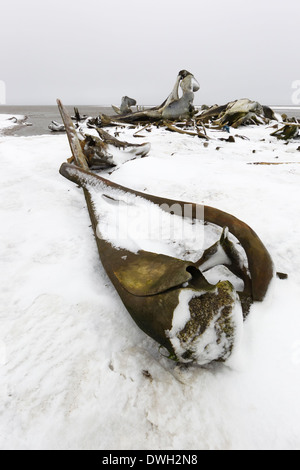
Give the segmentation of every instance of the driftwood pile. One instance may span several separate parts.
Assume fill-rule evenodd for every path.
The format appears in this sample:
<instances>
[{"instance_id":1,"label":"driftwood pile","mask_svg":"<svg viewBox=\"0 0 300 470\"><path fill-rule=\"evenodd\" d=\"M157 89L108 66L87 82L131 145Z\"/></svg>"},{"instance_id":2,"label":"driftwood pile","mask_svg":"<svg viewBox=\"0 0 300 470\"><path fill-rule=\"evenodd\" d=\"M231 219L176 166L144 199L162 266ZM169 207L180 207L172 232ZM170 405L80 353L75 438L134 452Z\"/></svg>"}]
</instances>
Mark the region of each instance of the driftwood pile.
<instances>
[{"instance_id":1,"label":"driftwood pile","mask_svg":"<svg viewBox=\"0 0 300 470\"><path fill-rule=\"evenodd\" d=\"M207 141L211 139L207 132L221 130L230 133L230 129L235 129L249 125L269 125L274 130L270 135L279 139L287 141L298 137L300 124L296 118L288 119L284 114L280 120L271 108L246 98L233 101L221 106L215 105L210 107L203 105L199 110L194 107L194 93L198 91L200 87L193 74L184 69L178 73L173 89L161 105L144 109L138 106L136 100L127 96L122 97L120 108L112 105L114 115L100 114L95 117L90 117L80 114L78 108L74 108L74 114L71 118L78 133L81 149L84 154L89 168L93 170L101 170L115 167L129 159L146 156L150 149L150 143L134 144L117 140L118 128L128 125L135 130L132 137L145 137L143 131L151 132L153 126L162 128L178 133L200 138ZM48 126L52 131L65 132L65 125L54 121ZM219 136L218 140L229 142L235 142L235 136L229 135L225 137ZM108 133L103 128L115 127L114 137ZM92 135L86 132L86 127L97 131L98 136ZM73 156L68 162L70 163L74 161ZM116 150L120 152L116 159ZM246 137L239 135L237 136L246 139ZM181 96L178 95L181 89Z\"/></svg>"},{"instance_id":2,"label":"driftwood pile","mask_svg":"<svg viewBox=\"0 0 300 470\"><path fill-rule=\"evenodd\" d=\"M199 84L192 73L182 69L178 74L172 91L161 105L144 109L138 106L136 100L127 96L123 96L119 107L112 105L113 115L101 114L95 117L80 116L78 108L74 108L74 115L72 119L77 129L84 123L89 128L99 129L107 127L117 127L128 124L137 129L133 136L141 137L140 132L145 130L150 132L152 126L161 127L173 132L195 136L208 141L207 130L224 130L230 132L230 128L236 129L242 126L253 125L271 125L276 130L270 135L279 139L288 140L298 137L299 133L300 121L294 118L290 119L283 115L282 128L275 113L269 106L263 105L256 101L245 98L233 101L223 105L203 106L197 110L194 105L194 93L200 89ZM65 131L64 125L53 121L48 127L53 131ZM227 139L221 139L234 142L234 138L231 136ZM103 140L103 135L98 136ZM181 89L181 96L178 95ZM90 142L90 146L95 144Z\"/></svg>"},{"instance_id":3,"label":"driftwood pile","mask_svg":"<svg viewBox=\"0 0 300 470\"><path fill-rule=\"evenodd\" d=\"M151 108L147 110L132 112L125 114L109 115L101 114L95 118L90 118L87 122L87 126L96 128L105 127L116 127L125 124L129 124L134 127L138 127L142 126L135 135L144 130L150 131L152 126L161 127L165 128L171 131L198 137L209 141L207 130L226 130L229 132L231 128L235 129L249 125L269 125L273 124L274 131L269 135L285 140L289 140L298 137L300 125L300 121L295 118L288 119L285 115L284 117L283 127L280 127L280 123L274 111L269 107L248 99L240 99L220 106L216 105L210 107L203 105L199 111L193 107L186 113L182 116L172 119L164 119L161 111L161 107Z\"/></svg>"}]
</instances>

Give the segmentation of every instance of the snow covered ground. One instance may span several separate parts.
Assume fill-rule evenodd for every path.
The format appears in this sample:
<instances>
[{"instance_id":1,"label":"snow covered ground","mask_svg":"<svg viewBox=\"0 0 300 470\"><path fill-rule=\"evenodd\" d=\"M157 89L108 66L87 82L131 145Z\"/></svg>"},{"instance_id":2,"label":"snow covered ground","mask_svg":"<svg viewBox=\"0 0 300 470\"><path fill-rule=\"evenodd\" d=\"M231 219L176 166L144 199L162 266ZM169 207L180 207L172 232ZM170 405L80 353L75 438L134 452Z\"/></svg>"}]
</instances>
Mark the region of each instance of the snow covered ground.
<instances>
[{"instance_id":1,"label":"snow covered ground","mask_svg":"<svg viewBox=\"0 0 300 470\"><path fill-rule=\"evenodd\" d=\"M16 128L24 124L27 118L26 116L22 115L16 115L0 114L0 134L5 131L7 132L8 131Z\"/></svg>"},{"instance_id":2,"label":"snow covered ground","mask_svg":"<svg viewBox=\"0 0 300 470\"><path fill-rule=\"evenodd\" d=\"M256 231L270 252L277 270L289 274L288 280L274 279L264 302L254 304L244 326L242 340L233 357L225 364L183 368L162 356L156 343L137 328L112 287L99 260L82 190L59 175L58 168L71 155L66 135L27 137L0 137L0 220L1 287L0 298L0 449L178 449L300 449L300 249L299 245L300 229L299 189L300 185L300 142L283 143L270 136L271 129L255 126L231 131L231 135L247 136L249 140L236 137L234 143L216 140L229 134L211 132L208 146L199 138L155 129L149 133L143 130L144 139L134 139L132 129L121 129L120 139L152 143L149 157L128 162L110 175L111 180L135 189L170 198L207 204L229 212L246 222ZM285 165L251 165L256 162L289 163Z\"/></svg>"}]
</instances>

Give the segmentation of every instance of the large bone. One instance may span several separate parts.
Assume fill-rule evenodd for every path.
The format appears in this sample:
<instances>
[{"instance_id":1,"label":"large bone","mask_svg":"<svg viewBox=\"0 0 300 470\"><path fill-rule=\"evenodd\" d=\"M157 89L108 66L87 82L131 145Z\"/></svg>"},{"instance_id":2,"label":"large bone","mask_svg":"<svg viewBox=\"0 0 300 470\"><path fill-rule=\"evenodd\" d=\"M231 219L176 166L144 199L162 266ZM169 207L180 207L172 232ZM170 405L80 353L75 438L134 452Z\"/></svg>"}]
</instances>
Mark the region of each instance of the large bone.
<instances>
[{"instance_id":1,"label":"large bone","mask_svg":"<svg viewBox=\"0 0 300 470\"><path fill-rule=\"evenodd\" d=\"M204 221L223 227L228 227L229 231L239 240L247 255L250 274L248 281L245 285L245 294L253 300L263 301L273 274L273 265L270 255L257 235L250 227L232 215L214 208L181 201L176 201L142 193L120 185L90 172L77 137L76 131L70 118L59 100L58 104L66 129L76 166L65 163L61 165L60 174L83 187L101 261L110 279L131 316L139 327L182 362L195 362L201 365L214 360L226 360L232 351L239 322L238 298L231 284L227 281L221 281L215 286L209 284L197 267L204 261L200 259L198 264L159 254L142 251L134 253L126 249L117 249L98 232L99 217L93 199L93 193L99 189L105 193L127 193L157 205L162 209L176 205L182 208L183 215L188 204L191 209L190 219L197 219L204 208ZM185 301L191 317L178 332L174 325L174 317L177 310ZM206 344L206 328L215 331L216 342ZM229 245L228 250L232 252Z\"/></svg>"}]
</instances>

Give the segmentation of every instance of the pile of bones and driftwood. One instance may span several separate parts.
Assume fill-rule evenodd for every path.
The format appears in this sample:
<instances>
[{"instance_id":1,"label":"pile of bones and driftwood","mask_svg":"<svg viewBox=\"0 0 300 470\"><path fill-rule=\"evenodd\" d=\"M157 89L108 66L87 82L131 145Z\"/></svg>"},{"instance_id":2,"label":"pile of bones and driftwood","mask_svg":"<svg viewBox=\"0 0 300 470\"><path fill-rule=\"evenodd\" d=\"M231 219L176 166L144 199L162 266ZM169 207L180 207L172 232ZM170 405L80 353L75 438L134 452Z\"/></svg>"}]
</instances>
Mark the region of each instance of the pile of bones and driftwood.
<instances>
[{"instance_id":1,"label":"pile of bones and driftwood","mask_svg":"<svg viewBox=\"0 0 300 470\"><path fill-rule=\"evenodd\" d=\"M184 69L178 75L173 90L164 102L158 106L146 109L139 108L135 99L124 96L119 107L112 105L113 115L100 114L96 117L89 117L85 115L80 115L78 108L74 108L74 115L72 119L76 127L80 127L83 123L87 128L104 128L120 126L124 124L130 124L134 127L144 126L138 132L145 130L151 131L151 126L162 127L177 132L209 140L207 130L225 130L230 132L230 128L236 129L242 126L269 124L274 130L269 134L285 141L299 137L300 120L283 115L280 123L278 117L270 107L248 99L240 99L220 106L216 105L210 106L202 105L200 110L194 107L194 93L199 90L199 84L193 75ZM65 132L65 125L53 120L48 127L52 132ZM229 136L227 140L231 143L235 140L233 136ZM109 136L103 134L99 136L102 140ZM179 88L182 92L179 98Z\"/></svg>"}]
</instances>

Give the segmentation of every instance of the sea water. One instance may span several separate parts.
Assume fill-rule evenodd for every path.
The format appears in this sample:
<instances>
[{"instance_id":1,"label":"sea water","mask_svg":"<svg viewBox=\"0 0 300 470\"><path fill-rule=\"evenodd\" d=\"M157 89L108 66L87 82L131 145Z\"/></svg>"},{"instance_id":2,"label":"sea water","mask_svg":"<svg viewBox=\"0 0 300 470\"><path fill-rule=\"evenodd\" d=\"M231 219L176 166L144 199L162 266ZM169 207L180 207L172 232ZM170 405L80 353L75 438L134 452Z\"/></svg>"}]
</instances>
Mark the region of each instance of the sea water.
<instances>
[{"instance_id":1,"label":"sea water","mask_svg":"<svg viewBox=\"0 0 300 470\"><path fill-rule=\"evenodd\" d=\"M57 135L57 133L50 130L48 127L53 120L62 124L62 120L57 106L53 105L54 106L0 106L0 114L20 115L24 115L28 117L27 124L33 124L31 125L26 125L9 132L10 135L25 136L29 136L49 134ZM95 117L101 114L114 114L112 108L100 106L76 106L79 110L80 114ZM70 115L74 116L74 106L65 106Z\"/></svg>"}]
</instances>

